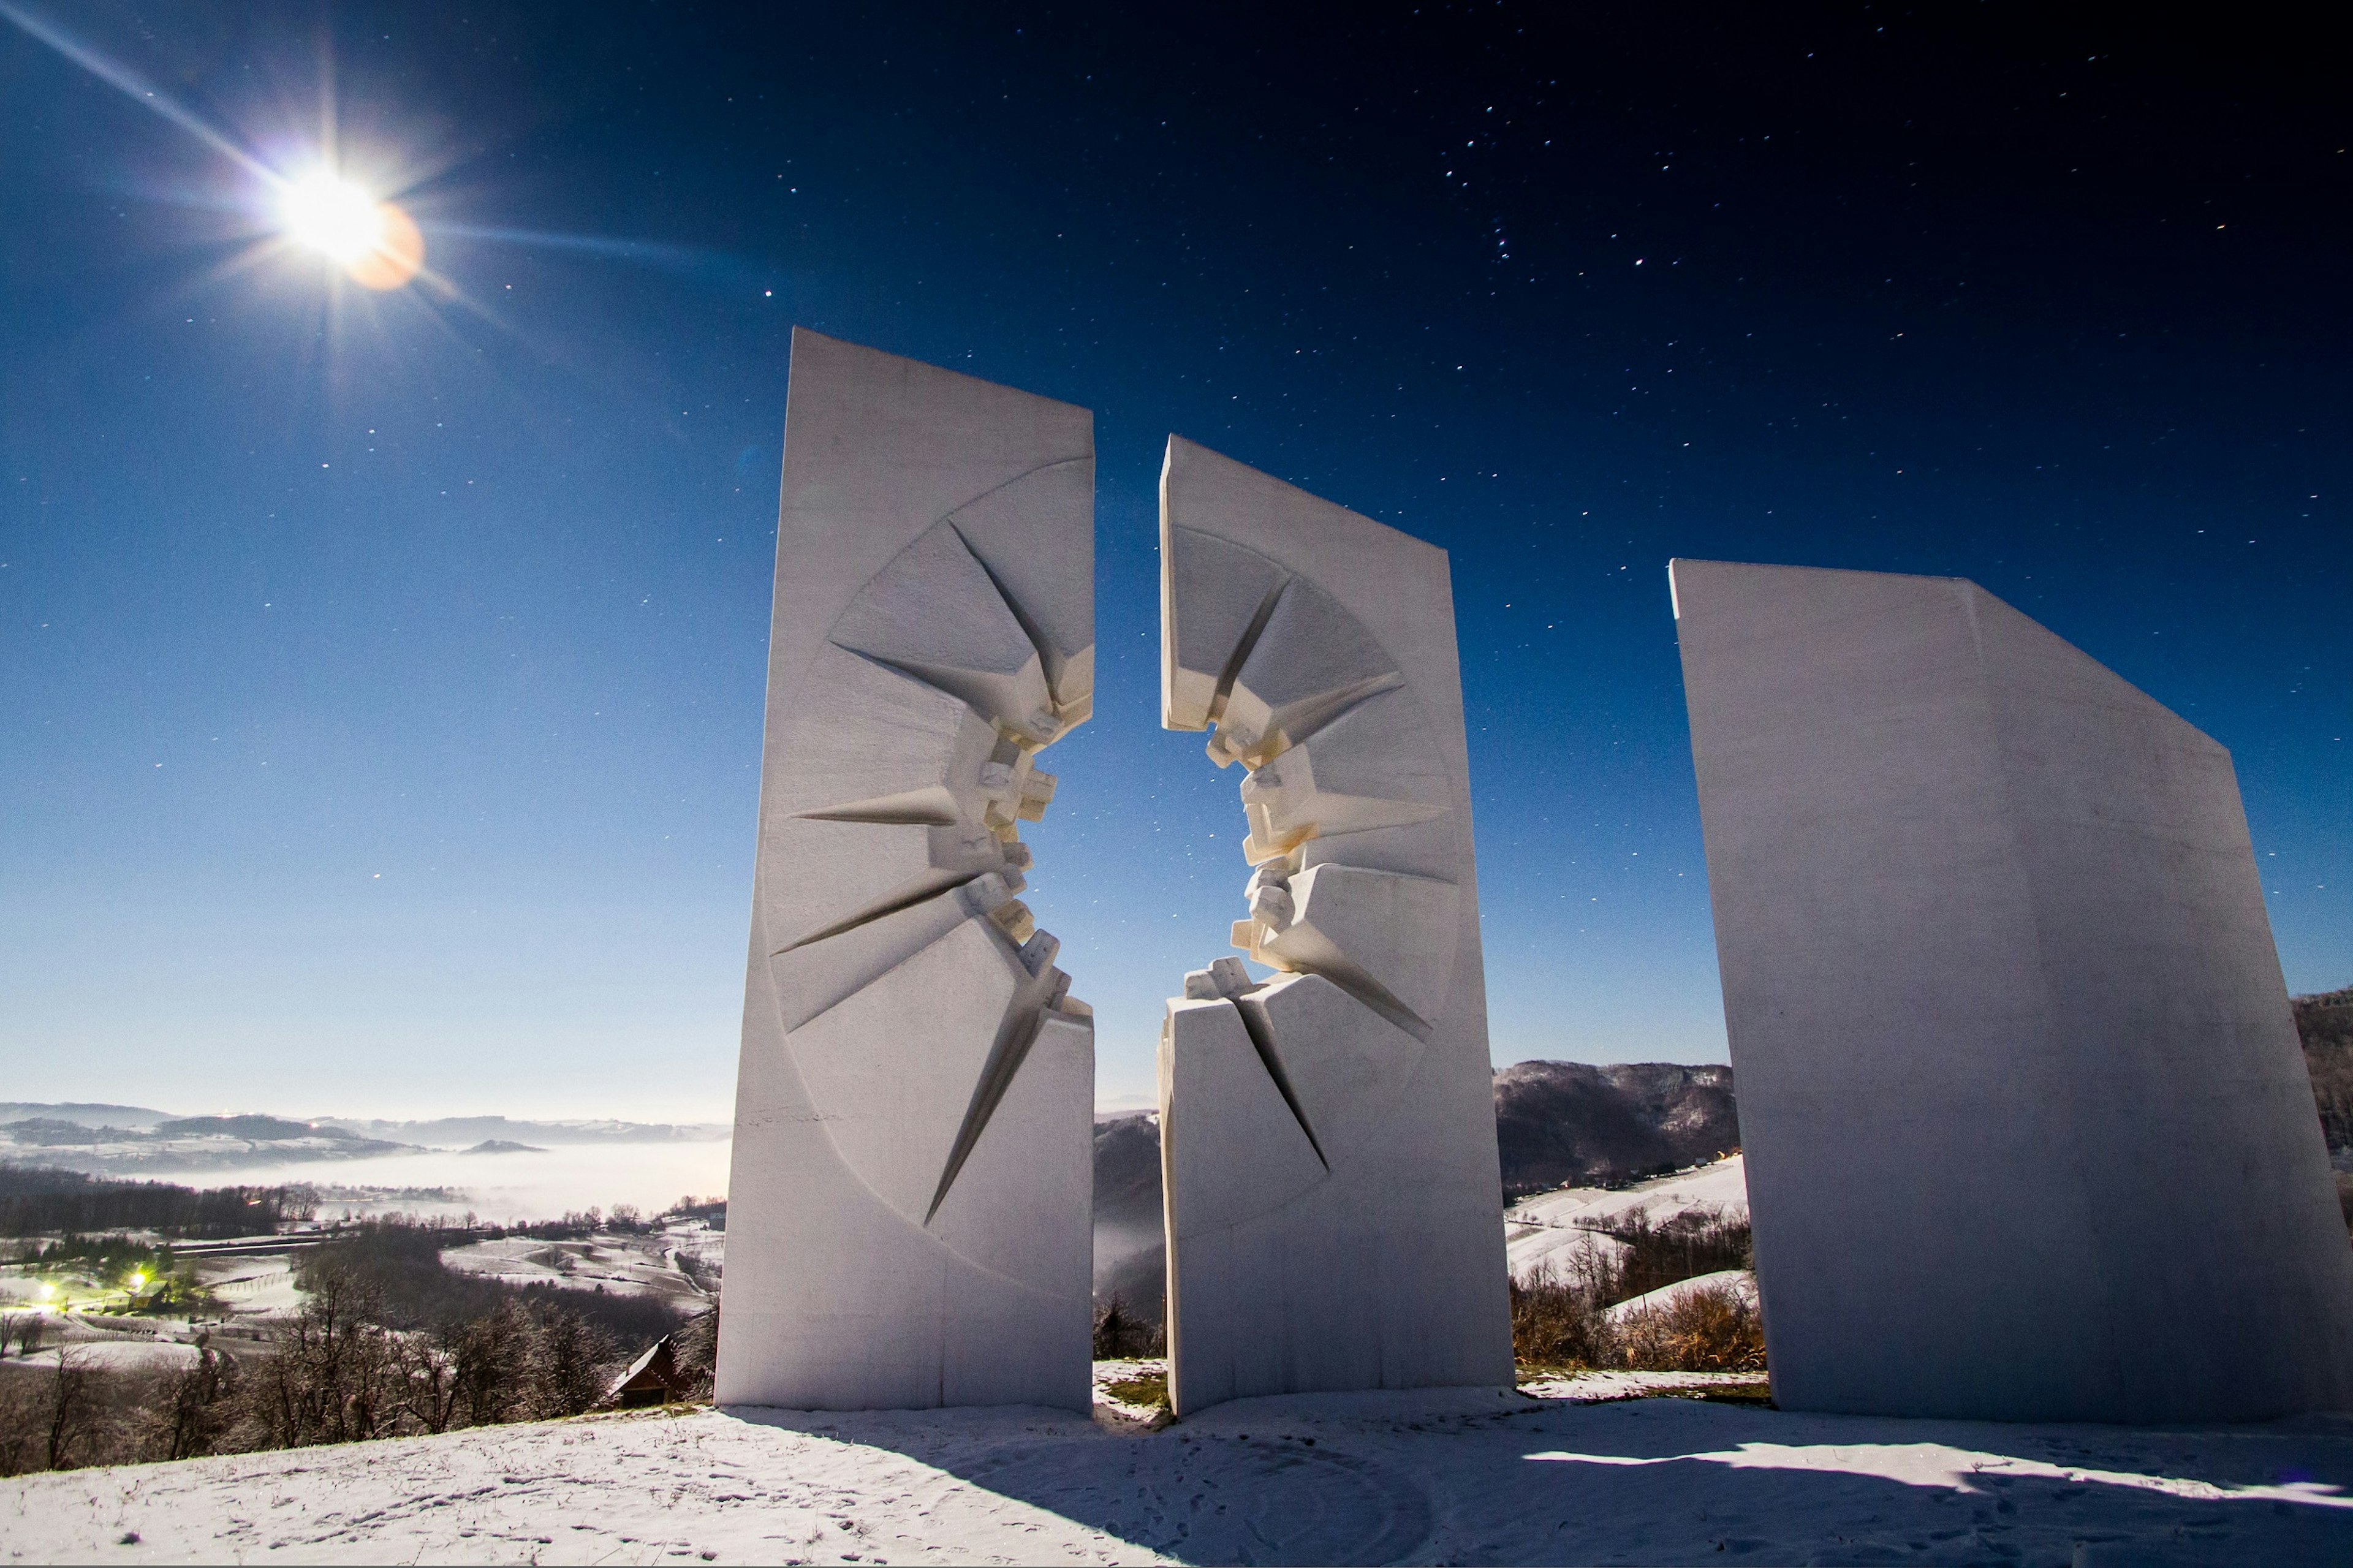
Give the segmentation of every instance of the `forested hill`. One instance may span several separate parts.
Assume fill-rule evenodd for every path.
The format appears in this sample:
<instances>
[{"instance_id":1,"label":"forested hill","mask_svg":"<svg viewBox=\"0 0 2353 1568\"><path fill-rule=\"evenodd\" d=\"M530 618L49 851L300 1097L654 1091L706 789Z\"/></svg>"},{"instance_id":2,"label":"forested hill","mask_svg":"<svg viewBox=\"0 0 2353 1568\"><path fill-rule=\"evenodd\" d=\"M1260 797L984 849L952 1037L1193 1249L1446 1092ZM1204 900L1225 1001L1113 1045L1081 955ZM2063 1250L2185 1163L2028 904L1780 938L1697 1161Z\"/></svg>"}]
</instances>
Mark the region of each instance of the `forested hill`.
<instances>
[{"instance_id":1,"label":"forested hill","mask_svg":"<svg viewBox=\"0 0 2353 1568\"><path fill-rule=\"evenodd\" d=\"M1532 1061L1500 1069L1494 1079L1498 1148L1506 1198L1567 1185L1606 1185L1710 1161L1739 1146L1732 1069L1725 1066L1655 1063L1607 1064Z\"/></svg>"}]
</instances>

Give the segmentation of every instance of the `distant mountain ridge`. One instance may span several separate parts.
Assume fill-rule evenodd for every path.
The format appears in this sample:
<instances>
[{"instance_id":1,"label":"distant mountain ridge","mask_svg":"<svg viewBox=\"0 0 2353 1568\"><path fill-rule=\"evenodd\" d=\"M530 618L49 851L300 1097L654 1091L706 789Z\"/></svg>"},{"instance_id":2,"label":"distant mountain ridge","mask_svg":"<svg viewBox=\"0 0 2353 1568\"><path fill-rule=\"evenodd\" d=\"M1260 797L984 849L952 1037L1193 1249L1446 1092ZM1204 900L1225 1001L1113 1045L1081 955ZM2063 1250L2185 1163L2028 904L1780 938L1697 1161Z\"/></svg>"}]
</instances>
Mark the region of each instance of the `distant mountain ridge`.
<instances>
[{"instance_id":1,"label":"distant mountain ridge","mask_svg":"<svg viewBox=\"0 0 2353 1568\"><path fill-rule=\"evenodd\" d=\"M267 1163L343 1160L418 1152L414 1145L367 1138L345 1130L262 1115L164 1118L143 1127L83 1124L55 1116L37 1116L0 1123L0 1163L32 1163L103 1174L144 1174L155 1172L228 1171Z\"/></svg>"},{"instance_id":2,"label":"distant mountain ridge","mask_svg":"<svg viewBox=\"0 0 2353 1568\"><path fill-rule=\"evenodd\" d=\"M326 1116L316 1119L319 1126L339 1128L362 1135L438 1147L466 1147L487 1142L573 1144L710 1142L733 1136L733 1123L639 1123L606 1119L517 1121L500 1116L450 1117L422 1121L396 1121Z\"/></svg>"},{"instance_id":3,"label":"distant mountain ridge","mask_svg":"<svg viewBox=\"0 0 2353 1568\"><path fill-rule=\"evenodd\" d=\"M341 1134L444 1147L466 1146L493 1138L532 1136L556 1142L638 1142L712 1141L732 1135L732 1123L640 1123L612 1119L514 1120L495 1115L402 1121L324 1115L299 1119L245 1113L190 1117L146 1107L86 1102L0 1102L0 1125L29 1121L67 1125L88 1131L158 1131L169 1127L176 1134L224 1131L245 1137Z\"/></svg>"},{"instance_id":4,"label":"distant mountain ridge","mask_svg":"<svg viewBox=\"0 0 2353 1568\"><path fill-rule=\"evenodd\" d=\"M609 1120L523 1121L495 1116L401 1121L330 1117L298 1120L254 1113L185 1118L147 1108L91 1103L0 1103L0 1163L62 1167L97 1174L142 1175L153 1173L228 1172L262 1165L425 1153L427 1146L492 1152L537 1152L553 1145L603 1145L714 1141L732 1134L728 1124L645 1124Z\"/></svg>"},{"instance_id":5,"label":"distant mountain ridge","mask_svg":"<svg viewBox=\"0 0 2353 1568\"><path fill-rule=\"evenodd\" d=\"M85 1102L0 1102L0 1124L29 1120L52 1120L90 1128L107 1126L133 1130L145 1130L172 1118L173 1113L133 1106Z\"/></svg>"},{"instance_id":6,"label":"distant mountain ridge","mask_svg":"<svg viewBox=\"0 0 2353 1568\"><path fill-rule=\"evenodd\" d=\"M1493 1080L1503 1194L1506 1201L1563 1186L1615 1186L1712 1161L1739 1146L1732 1070L1721 1065L1525 1062L1497 1070ZM1133 1311L1153 1321L1160 1317L1164 1250L1158 1118L1153 1111L1099 1116L1094 1130L1095 1287L1099 1300L1118 1293Z\"/></svg>"},{"instance_id":7,"label":"distant mountain ridge","mask_svg":"<svg viewBox=\"0 0 2353 1568\"><path fill-rule=\"evenodd\" d=\"M1505 1199L1565 1186L1616 1185L1714 1160L1740 1147L1732 1068L1722 1065L1529 1061L1502 1068L1494 1075L1497 1133Z\"/></svg>"}]
</instances>

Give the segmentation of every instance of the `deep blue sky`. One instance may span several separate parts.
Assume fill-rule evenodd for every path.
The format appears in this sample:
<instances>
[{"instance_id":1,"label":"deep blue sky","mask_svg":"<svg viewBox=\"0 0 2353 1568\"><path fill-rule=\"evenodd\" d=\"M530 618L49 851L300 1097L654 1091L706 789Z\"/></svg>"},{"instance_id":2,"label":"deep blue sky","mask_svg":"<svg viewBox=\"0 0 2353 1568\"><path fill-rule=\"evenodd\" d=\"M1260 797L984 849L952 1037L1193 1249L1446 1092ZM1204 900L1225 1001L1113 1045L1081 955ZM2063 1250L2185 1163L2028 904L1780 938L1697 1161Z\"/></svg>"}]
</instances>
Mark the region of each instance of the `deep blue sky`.
<instances>
[{"instance_id":1,"label":"deep blue sky","mask_svg":"<svg viewBox=\"0 0 2353 1568\"><path fill-rule=\"evenodd\" d=\"M2353 130L2330 43L2248 14L2228 37L2073 24L2040 7L1367 7L1335 29L1255 9L905 7L31 5L35 26L63 26L128 91L13 26L0 37L0 1040L11 1096L302 1110L725 1116L736 1052L788 326L797 322L1095 409L1103 688L1094 722L1049 753L1063 788L1040 828L1032 902L1099 1016L1102 1098L1145 1095L1161 997L1222 947L1244 881L1235 779L1156 722L1155 482L1173 429L1449 548L1462 642L1496 1058L1723 1059L1723 1032L1664 562L1672 553L1971 576L2217 736L2234 752L2291 989L2353 984L2353 554L2347 522ZM344 163L418 216L441 289L370 296L269 245L259 180L159 106L290 172L335 127Z\"/></svg>"}]
</instances>

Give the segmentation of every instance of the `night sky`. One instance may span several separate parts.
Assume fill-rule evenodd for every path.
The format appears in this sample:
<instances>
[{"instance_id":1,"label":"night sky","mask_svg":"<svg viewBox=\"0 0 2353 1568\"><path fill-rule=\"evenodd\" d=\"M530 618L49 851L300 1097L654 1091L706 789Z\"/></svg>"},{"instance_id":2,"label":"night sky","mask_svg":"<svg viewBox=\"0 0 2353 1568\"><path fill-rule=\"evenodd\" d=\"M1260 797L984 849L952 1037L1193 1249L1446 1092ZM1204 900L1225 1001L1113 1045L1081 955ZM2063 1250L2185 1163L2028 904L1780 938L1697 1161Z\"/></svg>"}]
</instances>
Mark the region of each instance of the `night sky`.
<instances>
[{"instance_id":1,"label":"night sky","mask_svg":"<svg viewBox=\"0 0 2353 1568\"><path fill-rule=\"evenodd\" d=\"M2347 528L2353 121L2333 41L2235 11L2230 34L2073 24L2037 6L1359 7L1337 28L1256 8L549 5L3 5L0 65L0 1044L13 1099L113 1100L188 1110L724 1117L731 1104L749 896L788 328L796 323L1093 408L1099 449L1098 711L1044 761L1060 778L1029 898L1098 1016L1102 1100L1142 1103L1161 1005L1242 911L1237 777L1156 723L1155 477L1172 429L1449 549L1461 638L1495 1058L1723 1060L1724 1035L1664 561L1672 554L1969 576L2219 738L2234 753L2290 990L2353 984L2353 535ZM419 221L427 276L371 293L278 237L272 184L326 159Z\"/></svg>"}]
</instances>

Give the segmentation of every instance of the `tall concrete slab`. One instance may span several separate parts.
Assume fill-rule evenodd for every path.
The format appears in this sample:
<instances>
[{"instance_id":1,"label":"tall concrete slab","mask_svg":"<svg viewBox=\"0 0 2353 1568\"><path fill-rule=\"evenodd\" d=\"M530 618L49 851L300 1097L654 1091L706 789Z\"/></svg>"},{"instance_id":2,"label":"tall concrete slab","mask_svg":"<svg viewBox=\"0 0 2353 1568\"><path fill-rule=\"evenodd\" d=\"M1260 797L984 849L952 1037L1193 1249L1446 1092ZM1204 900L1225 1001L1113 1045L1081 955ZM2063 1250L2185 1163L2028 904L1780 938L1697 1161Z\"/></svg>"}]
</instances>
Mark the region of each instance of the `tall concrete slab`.
<instances>
[{"instance_id":1,"label":"tall concrete slab","mask_svg":"<svg viewBox=\"0 0 2353 1568\"><path fill-rule=\"evenodd\" d=\"M1445 552L1175 437L1162 479L1163 720L1169 729L1208 730L1211 758L1242 764L1249 876L1232 943L1276 973L1260 982L1232 955L1189 975L1163 1023L1160 1067L1171 1400L1181 1415L1236 1396L1509 1383L1514 1375L1460 677Z\"/></svg>"},{"instance_id":2,"label":"tall concrete slab","mask_svg":"<svg viewBox=\"0 0 2353 1568\"><path fill-rule=\"evenodd\" d=\"M2241 1419L2353 1406L2353 1269L2228 752L2207 736L2020 612L1962 580L1676 560L1671 569L1775 1396L1788 1408L1901 1415L2123 1422Z\"/></svg>"},{"instance_id":3,"label":"tall concrete slab","mask_svg":"<svg viewBox=\"0 0 2353 1568\"><path fill-rule=\"evenodd\" d=\"M729 1268L715 1390L722 1403L839 1409L1023 1403L1085 1409L1091 1404L1092 1024L1018 898L1029 857L1017 828L1046 809L1055 783L1034 758L1091 711L1093 660L1092 417L1088 411L797 330L791 353L754 903L730 1194Z\"/></svg>"}]
</instances>

